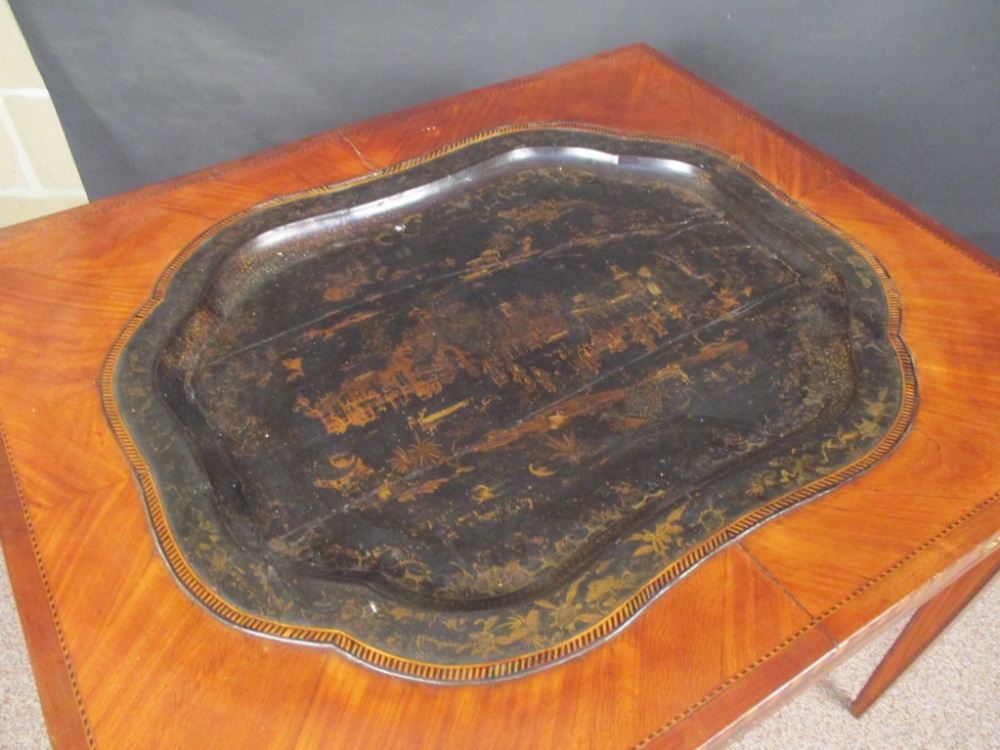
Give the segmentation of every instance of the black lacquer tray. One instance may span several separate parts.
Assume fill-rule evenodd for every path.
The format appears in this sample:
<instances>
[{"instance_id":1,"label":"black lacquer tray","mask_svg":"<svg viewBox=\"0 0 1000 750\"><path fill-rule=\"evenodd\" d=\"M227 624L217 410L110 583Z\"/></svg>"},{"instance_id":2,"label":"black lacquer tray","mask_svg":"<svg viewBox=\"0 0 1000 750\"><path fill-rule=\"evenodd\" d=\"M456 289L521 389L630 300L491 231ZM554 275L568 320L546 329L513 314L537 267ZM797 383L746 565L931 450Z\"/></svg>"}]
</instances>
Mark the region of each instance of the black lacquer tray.
<instances>
[{"instance_id":1,"label":"black lacquer tray","mask_svg":"<svg viewBox=\"0 0 1000 750\"><path fill-rule=\"evenodd\" d=\"M900 310L889 280L869 251L799 208L740 163L700 146L581 129L515 127L492 132L355 182L284 197L230 218L185 249L110 354L114 393L106 394L109 415L142 483L156 536L176 576L196 598L228 622L272 636L332 644L379 669L431 680L481 680L508 676L570 656L619 629L674 578L721 544L782 509L817 495L871 466L902 438L916 402L912 368L899 334Z\"/></svg>"}]
</instances>

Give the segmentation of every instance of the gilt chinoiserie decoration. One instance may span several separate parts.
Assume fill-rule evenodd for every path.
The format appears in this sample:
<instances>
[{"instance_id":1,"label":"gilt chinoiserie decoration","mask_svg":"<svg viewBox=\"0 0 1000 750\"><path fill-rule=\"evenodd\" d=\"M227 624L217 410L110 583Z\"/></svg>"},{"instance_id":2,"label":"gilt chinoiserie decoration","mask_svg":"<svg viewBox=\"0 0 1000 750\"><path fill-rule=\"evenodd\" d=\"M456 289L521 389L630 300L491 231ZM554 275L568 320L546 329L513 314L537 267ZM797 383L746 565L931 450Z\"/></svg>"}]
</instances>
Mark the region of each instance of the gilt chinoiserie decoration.
<instances>
[{"instance_id":1,"label":"gilt chinoiserie decoration","mask_svg":"<svg viewBox=\"0 0 1000 750\"><path fill-rule=\"evenodd\" d=\"M804 210L727 155L693 144L584 129L518 126L486 133L369 177L274 200L223 221L184 250L114 347L105 370L105 408L142 485L155 534L178 580L217 616L246 629L293 640L329 643L382 670L429 680L464 681L503 678L563 659L613 634L680 573L754 524L863 472L901 441L914 411L916 384L900 331L900 306L888 277L868 250Z\"/></svg>"}]
</instances>

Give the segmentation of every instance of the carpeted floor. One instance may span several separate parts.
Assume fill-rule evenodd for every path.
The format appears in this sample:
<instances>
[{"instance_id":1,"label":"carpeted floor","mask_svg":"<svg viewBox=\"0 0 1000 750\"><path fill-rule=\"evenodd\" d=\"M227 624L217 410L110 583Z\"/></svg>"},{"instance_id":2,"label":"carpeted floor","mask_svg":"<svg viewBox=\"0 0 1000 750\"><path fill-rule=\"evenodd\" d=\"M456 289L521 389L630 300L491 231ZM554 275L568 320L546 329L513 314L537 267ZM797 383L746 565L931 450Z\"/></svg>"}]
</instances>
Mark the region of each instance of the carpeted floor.
<instances>
[{"instance_id":1,"label":"carpeted floor","mask_svg":"<svg viewBox=\"0 0 1000 750\"><path fill-rule=\"evenodd\" d=\"M805 693L732 744L732 750L992 750L1000 749L1000 584L996 580L861 719L854 719L848 712L848 706L902 629L902 623L876 640Z\"/></svg>"},{"instance_id":2,"label":"carpeted floor","mask_svg":"<svg viewBox=\"0 0 1000 750\"><path fill-rule=\"evenodd\" d=\"M45 728L20 625L14 602L4 557L0 553L0 750L48 750L50 746Z\"/></svg>"},{"instance_id":3,"label":"carpeted floor","mask_svg":"<svg viewBox=\"0 0 1000 750\"><path fill-rule=\"evenodd\" d=\"M846 708L902 627L896 627L827 676L800 697L757 726L732 745L735 750L984 750L1000 748L1000 584L995 582L967 610L962 617L861 720L853 719ZM49 750L48 742L2 555L0 555L0 750Z\"/></svg>"}]
</instances>

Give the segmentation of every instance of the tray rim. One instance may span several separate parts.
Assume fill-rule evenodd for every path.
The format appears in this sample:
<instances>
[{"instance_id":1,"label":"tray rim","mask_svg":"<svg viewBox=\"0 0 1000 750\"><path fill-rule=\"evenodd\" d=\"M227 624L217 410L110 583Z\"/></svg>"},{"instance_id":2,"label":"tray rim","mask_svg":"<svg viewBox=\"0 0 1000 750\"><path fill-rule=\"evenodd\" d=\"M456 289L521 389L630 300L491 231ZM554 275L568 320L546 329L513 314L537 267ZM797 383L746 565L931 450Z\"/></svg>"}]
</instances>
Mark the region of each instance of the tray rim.
<instances>
[{"instance_id":1,"label":"tray rim","mask_svg":"<svg viewBox=\"0 0 1000 750\"><path fill-rule=\"evenodd\" d=\"M814 499L863 474L897 448L910 429L919 400L915 366L902 335L902 309L898 291L880 260L862 243L792 197L741 160L720 149L688 138L661 136L569 122L523 122L483 130L421 154L355 178L308 188L262 201L223 218L193 238L161 272L149 298L128 321L105 358L99 384L105 415L142 493L144 509L158 550L173 578L188 596L226 624L267 637L309 645L332 646L355 662L388 674L434 684L477 684L521 676L580 655L617 634L676 581L723 546L805 500ZM193 254L216 235L249 216L306 198L342 192L419 166L479 142L504 135L535 131L574 132L699 150L739 170L786 207L836 236L865 260L881 284L887 308L887 336L901 374L901 404L890 427L869 452L837 470L805 484L749 512L668 564L613 612L570 638L530 653L466 664L444 664L408 658L377 648L337 628L294 625L245 612L218 594L192 569L171 530L150 470L123 422L114 393L116 372L125 346L142 323L163 300L175 273Z\"/></svg>"}]
</instances>

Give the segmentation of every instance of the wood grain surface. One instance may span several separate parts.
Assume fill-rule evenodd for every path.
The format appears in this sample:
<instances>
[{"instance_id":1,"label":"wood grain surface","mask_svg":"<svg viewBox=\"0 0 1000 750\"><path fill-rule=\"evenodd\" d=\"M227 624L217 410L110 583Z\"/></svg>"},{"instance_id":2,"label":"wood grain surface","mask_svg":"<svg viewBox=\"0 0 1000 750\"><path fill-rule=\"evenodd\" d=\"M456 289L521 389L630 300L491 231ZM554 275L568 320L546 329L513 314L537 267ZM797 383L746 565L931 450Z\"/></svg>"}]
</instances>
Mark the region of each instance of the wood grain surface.
<instances>
[{"instance_id":1,"label":"wood grain surface","mask_svg":"<svg viewBox=\"0 0 1000 750\"><path fill-rule=\"evenodd\" d=\"M330 747L425 748L675 748L717 743L806 684L895 619L913 610L983 557L988 543L1000 533L1000 440L1000 377L993 366L1000 346L1000 275L995 261L646 47L635 45L543 73L334 131L263 154L0 232L0 411L5 455L0 462L0 531L55 748L297 748ZM740 159L798 202L866 245L887 269L903 301L903 334L916 363L920 402L910 434L891 455L861 478L769 521L707 559L665 592L617 636L565 663L511 680L481 685L439 686L386 676L325 649L279 642L244 633L213 618L179 589L155 546L137 485L103 414L99 379L109 348L174 258L216 222L267 198L362 175L490 128L525 123L576 123L697 142Z\"/></svg>"}]
</instances>

